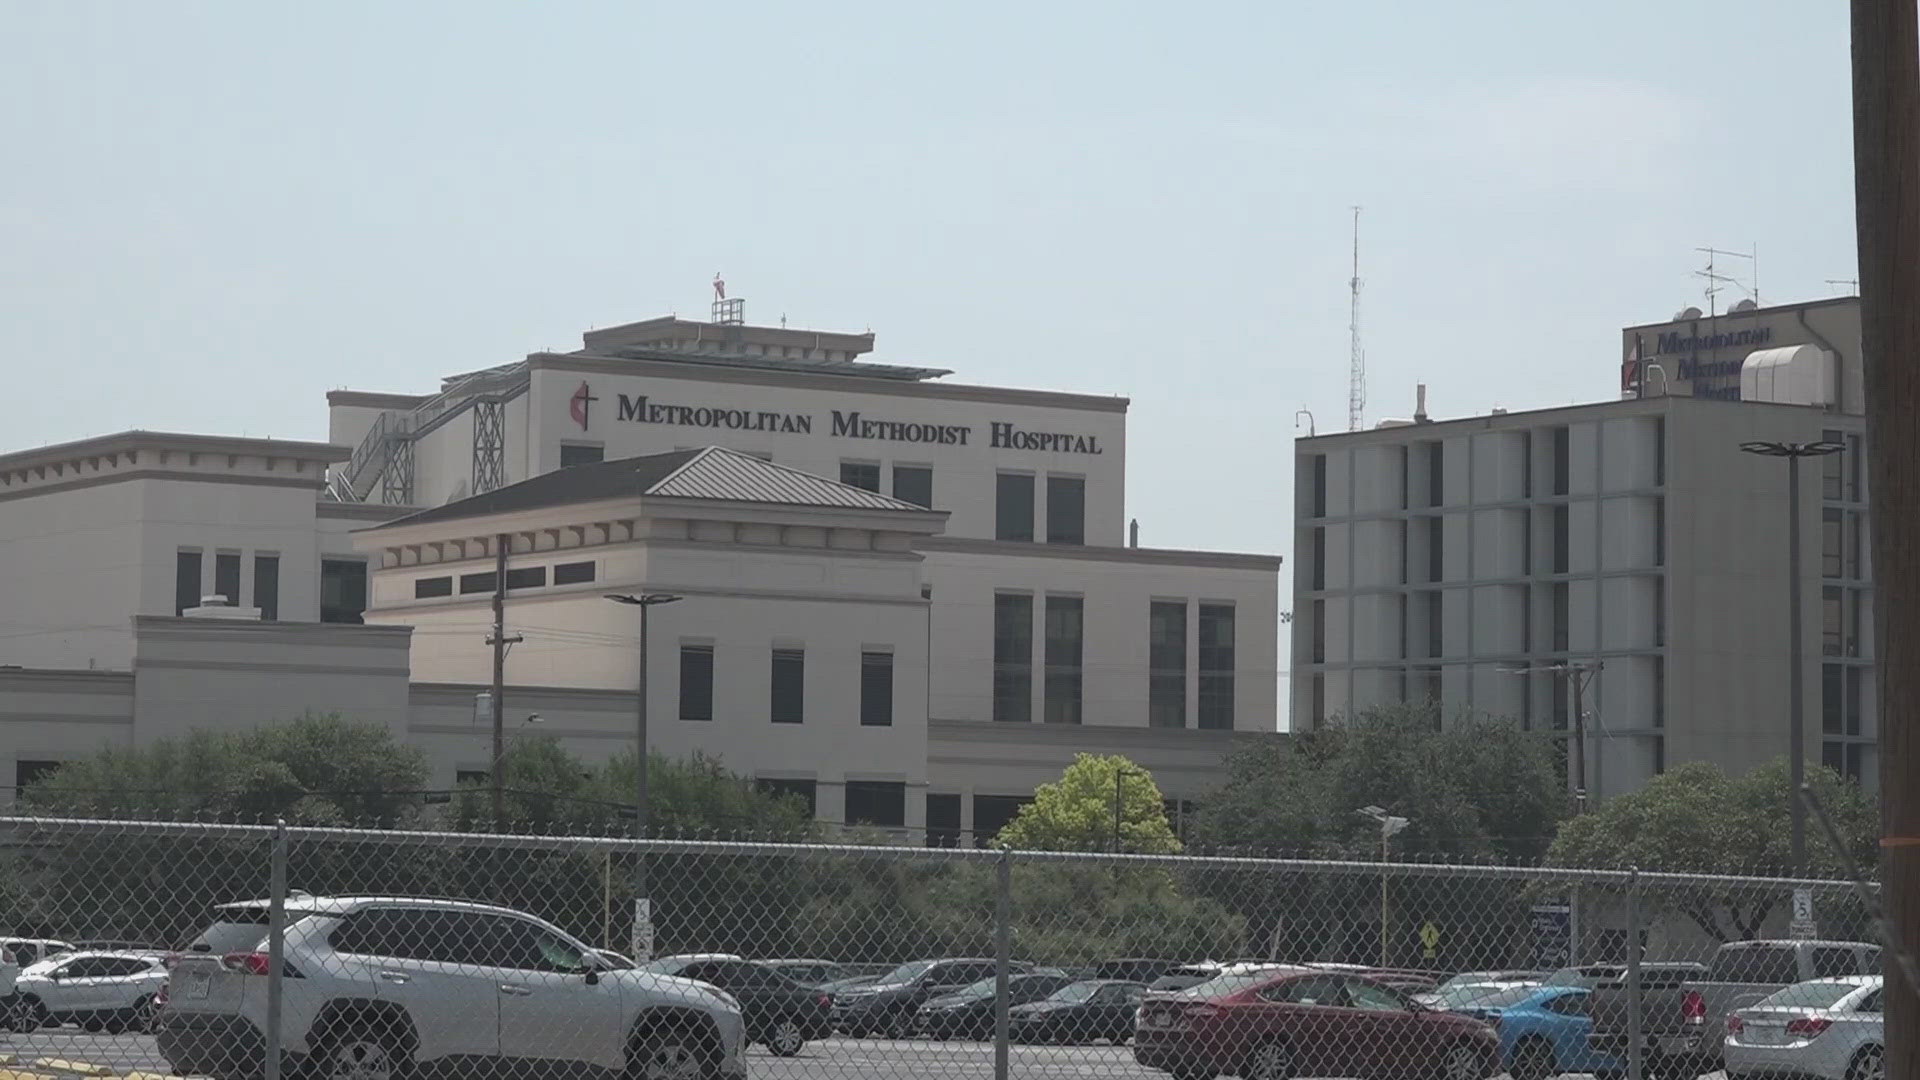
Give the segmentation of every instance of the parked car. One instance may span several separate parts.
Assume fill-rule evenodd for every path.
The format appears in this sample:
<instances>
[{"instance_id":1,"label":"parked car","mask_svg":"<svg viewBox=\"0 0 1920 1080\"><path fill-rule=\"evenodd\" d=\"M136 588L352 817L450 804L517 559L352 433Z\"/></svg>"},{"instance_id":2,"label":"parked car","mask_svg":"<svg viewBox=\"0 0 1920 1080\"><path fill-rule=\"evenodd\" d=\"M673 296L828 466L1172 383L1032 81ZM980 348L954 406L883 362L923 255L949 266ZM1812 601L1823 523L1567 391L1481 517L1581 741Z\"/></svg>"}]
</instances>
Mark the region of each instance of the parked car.
<instances>
[{"instance_id":1,"label":"parked car","mask_svg":"<svg viewBox=\"0 0 1920 1080\"><path fill-rule=\"evenodd\" d=\"M1591 990L1603 984L1619 983L1624 977L1628 967L1622 962L1565 967L1555 970L1544 979L1542 985L1555 986L1570 986ZM1682 983L1705 976L1708 969L1706 964L1684 961L1648 961L1641 964L1642 985L1666 985Z\"/></svg>"},{"instance_id":2,"label":"parked car","mask_svg":"<svg viewBox=\"0 0 1920 1080\"><path fill-rule=\"evenodd\" d=\"M1499 1071L1499 1045L1490 1027L1469 1017L1423 1009L1399 993L1363 976L1295 966L1221 977L1172 994L1143 1000L1136 1025L1134 1056L1140 1064L1171 1073L1178 1080L1233 1074L1251 1080L1281 1080L1293 1076L1433 1076L1448 1080L1480 1080Z\"/></svg>"},{"instance_id":3,"label":"parked car","mask_svg":"<svg viewBox=\"0 0 1920 1080\"><path fill-rule=\"evenodd\" d=\"M916 1014L915 1031L937 1038L990 1038L995 1030L997 977L989 976L960 989L932 997L920 1005ZM1062 971L1049 969L1009 975L1007 995L1010 1011L1045 998L1074 981Z\"/></svg>"},{"instance_id":4,"label":"parked car","mask_svg":"<svg viewBox=\"0 0 1920 1080\"><path fill-rule=\"evenodd\" d=\"M1731 942L1718 946L1705 971L1679 982L1649 980L1642 964L1642 1029L1647 1040L1647 1054L1654 1070L1691 1077L1720 1070L1726 1016L1800 982L1877 974L1881 968L1880 947L1867 943L1809 940L1757 940ZM1616 1045L1623 1053L1629 1026L1628 997L1623 970L1621 976L1596 987L1592 1006L1596 1039Z\"/></svg>"},{"instance_id":5,"label":"parked car","mask_svg":"<svg viewBox=\"0 0 1920 1080\"><path fill-rule=\"evenodd\" d=\"M855 977L855 973L845 965L829 961L813 959L771 959L762 962L803 986L816 989L825 989L828 985Z\"/></svg>"},{"instance_id":6,"label":"parked car","mask_svg":"<svg viewBox=\"0 0 1920 1080\"><path fill-rule=\"evenodd\" d=\"M632 959L616 951L608 949L592 949L593 953L606 963L609 970L625 970L632 969L638 966Z\"/></svg>"},{"instance_id":7,"label":"parked car","mask_svg":"<svg viewBox=\"0 0 1920 1080\"><path fill-rule=\"evenodd\" d=\"M1776 993L1751 1006L1737 1010L1726 1020L1727 1034L1722 1051L1728 1076L1788 1075L1833 1080L1880 1080L1884 1075L1884 1036L1882 1006L1882 979L1878 976L1856 976L1800 983Z\"/></svg>"},{"instance_id":8,"label":"parked car","mask_svg":"<svg viewBox=\"0 0 1920 1080\"><path fill-rule=\"evenodd\" d=\"M919 1005L943 990L956 989L996 974L996 963L992 959L952 958L919 960L902 964L873 982L834 993L832 1009L835 1029L857 1038L880 1032L896 1039L912 1035ZM1031 969L1029 963L1014 962L1010 969L1023 973Z\"/></svg>"},{"instance_id":9,"label":"parked car","mask_svg":"<svg viewBox=\"0 0 1920 1080\"><path fill-rule=\"evenodd\" d=\"M1009 1037L1018 1042L1083 1044L1104 1038L1117 1046L1125 1043L1133 1035L1135 1015L1147 991L1146 983L1128 980L1094 979L1070 983L1040 1001L1014 1006L1009 1011Z\"/></svg>"},{"instance_id":10,"label":"parked car","mask_svg":"<svg viewBox=\"0 0 1920 1080\"><path fill-rule=\"evenodd\" d=\"M287 904L281 1042L292 1070L325 1080L401 1075L419 1065L458 1073L518 1071L533 1066L570 1071L605 1070L652 1077L703 1069L708 1076L743 1077L744 1023L739 1003L724 991L689 979L635 970L609 970L591 948L533 915L499 907L443 899L299 897ZM174 964L168 1000L156 1023L159 1052L177 1074L240 1080L263 1072L269 958L262 950L265 900L217 908L212 924Z\"/></svg>"},{"instance_id":11,"label":"parked car","mask_svg":"<svg viewBox=\"0 0 1920 1080\"><path fill-rule=\"evenodd\" d=\"M1520 982L1507 981L1499 982L1455 983L1445 984L1431 991L1411 994L1414 1001L1429 1008L1445 1011L1464 1011L1491 998L1502 997L1512 991L1536 988L1539 984L1527 981Z\"/></svg>"},{"instance_id":12,"label":"parked car","mask_svg":"<svg viewBox=\"0 0 1920 1080\"><path fill-rule=\"evenodd\" d=\"M13 937L0 937L0 954L23 969L40 961L75 951L75 947L67 941L54 939Z\"/></svg>"},{"instance_id":13,"label":"parked car","mask_svg":"<svg viewBox=\"0 0 1920 1080\"><path fill-rule=\"evenodd\" d=\"M1181 991L1227 974L1244 974L1271 970L1284 966L1277 962L1245 960L1222 963L1209 961L1178 965L1149 984L1149 992L1162 993Z\"/></svg>"},{"instance_id":14,"label":"parked car","mask_svg":"<svg viewBox=\"0 0 1920 1080\"><path fill-rule=\"evenodd\" d=\"M1101 961L1094 964L1086 978L1102 980L1126 981L1150 984L1177 966L1176 961L1161 959L1135 958L1122 958Z\"/></svg>"},{"instance_id":15,"label":"parked car","mask_svg":"<svg viewBox=\"0 0 1920 1080\"><path fill-rule=\"evenodd\" d=\"M1592 1047L1589 1038L1593 1027L1588 1011L1592 991L1578 987L1518 985L1495 993L1454 1011L1488 1022L1498 1034L1502 1063L1514 1080L1541 1080L1567 1073L1619 1075L1625 1062Z\"/></svg>"},{"instance_id":16,"label":"parked car","mask_svg":"<svg viewBox=\"0 0 1920 1080\"><path fill-rule=\"evenodd\" d=\"M720 988L738 1000L745 1020L748 1043L762 1043L776 1056L789 1057L797 1055L807 1042L827 1037L832 1031L830 996L816 989L804 987L769 965L740 959L668 958L641 965L641 970L695 980Z\"/></svg>"},{"instance_id":17,"label":"parked car","mask_svg":"<svg viewBox=\"0 0 1920 1080\"><path fill-rule=\"evenodd\" d=\"M46 1026L73 1023L95 1032L149 1031L157 1008L157 998L169 977L161 954L111 951L84 951L61 955L23 968L15 983L10 1027L17 1031L32 1031Z\"/></svg>"},{"instance_id":18,"label":"parked car","mask_svg":"<svg viewBox=\"0 0 1920 1080\"><path fill-rule=\"evenodd\" d=\"M1443 990L1458 984L1508 983L1515 984L1528 983L1536 985L1543 983L1551 973L1544 971L1525 969L1495 969L1457 973L1442 981L1437 989Z\"/></svg>"},{"instance_id":19,"label":"parked car","mask_svg":"<svg viewBox=\"0 0 1920 1080\"><path fill-rule=\"evenodd\" d=\"M836 997L841 992L855 988L871 985L879 979L880 975L864 974L851 976L820 985L818 989L832 997Z\"/></svg>"}]
</instances>

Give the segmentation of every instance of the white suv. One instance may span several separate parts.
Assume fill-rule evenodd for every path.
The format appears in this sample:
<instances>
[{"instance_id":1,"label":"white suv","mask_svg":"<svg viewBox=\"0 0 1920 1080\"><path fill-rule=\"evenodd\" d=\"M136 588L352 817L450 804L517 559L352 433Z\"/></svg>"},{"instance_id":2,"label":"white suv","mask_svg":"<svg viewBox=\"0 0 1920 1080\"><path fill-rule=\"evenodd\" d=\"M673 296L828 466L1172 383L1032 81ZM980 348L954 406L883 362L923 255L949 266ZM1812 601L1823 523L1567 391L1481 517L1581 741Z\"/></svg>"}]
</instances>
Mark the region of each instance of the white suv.
<instances>
[{"instance_id":1,"label":"white suv","mask_svg":"<svg viewBox=\"0 0 1920 1080\"><path fill-rule=\"evenodd\" d=\"M35 1031L48 1024L76 1023L91 1031L148 1031L169 972L159 954L121 951L80 951L31 964L16 979L10 1026L17 1031Z\"/></svg>"},{"instance_id":2,"label":"white suv","mask_svg":"<svg viewBox=\"0 0 1920 1080\"><path fill-rule=\"evenodd\" d=\"M282 1044L285 1064L318 1078L389 1080L429 1063L459 1076L479 1072L605 1069L646 1080L742 1077L744 1028L738 1001L703 983L634 970L615 970L587 946L542 920L514 910L465 902L411 898L318 898L301 895L288 901L284 957ZM177 1074L241 1080L263 1074L267 989L266 902L256 901L219 907L214 924L175 962L167 1001L157 1020L159 1050Z\"/></svg>"}]
</instances>

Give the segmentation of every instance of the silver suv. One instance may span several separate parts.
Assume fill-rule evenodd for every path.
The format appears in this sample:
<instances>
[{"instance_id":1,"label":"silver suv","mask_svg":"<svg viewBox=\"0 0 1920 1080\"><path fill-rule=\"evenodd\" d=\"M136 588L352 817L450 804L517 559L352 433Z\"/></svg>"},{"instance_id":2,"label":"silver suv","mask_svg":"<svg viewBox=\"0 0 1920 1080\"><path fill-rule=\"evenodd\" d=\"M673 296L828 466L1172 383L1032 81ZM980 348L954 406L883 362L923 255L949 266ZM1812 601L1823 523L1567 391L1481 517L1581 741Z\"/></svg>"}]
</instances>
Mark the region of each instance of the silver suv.
<instances>
[{"instance_id":1,"label":"silver suv","mask_svg":"<svg viewBox=\"0 0 1920 1080\"><path fill-rule=\"evenodd\" d=\"M591 949L550 924L519 911L467 902L398 897L320 898L301 895L287 901L282 1032L283 1066L330 1080L389 1080L428 1065L454 1074L611 1070L639 1080L742 1077L744 1027L738 1003L723 992L695 981L612 967ZM158 1049L177 1074L242 1080L263 1075L267 993L266 902L256 901L219 907L215 922L175 961L168 999L157 1020Z\"/></svg>"}]
</instances>

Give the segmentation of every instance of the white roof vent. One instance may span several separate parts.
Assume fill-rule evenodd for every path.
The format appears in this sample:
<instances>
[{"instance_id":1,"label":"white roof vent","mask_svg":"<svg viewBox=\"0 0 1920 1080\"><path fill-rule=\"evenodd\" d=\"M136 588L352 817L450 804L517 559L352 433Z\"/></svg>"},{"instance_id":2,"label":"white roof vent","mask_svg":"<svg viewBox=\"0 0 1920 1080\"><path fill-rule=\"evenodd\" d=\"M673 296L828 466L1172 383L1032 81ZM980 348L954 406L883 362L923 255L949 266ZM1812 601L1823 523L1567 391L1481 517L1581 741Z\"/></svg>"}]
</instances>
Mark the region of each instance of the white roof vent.
<instances>
[{"instance_id":1,"label":"white roof vent","mask_svg":"<svg viewBox=\"0 0 1920 1080\"><path fill-rule=\"evenodd\" d=\"M1834 355L1813 345L1805 344L1753 351L1745 360L1740 371L1741 400L1797 405L1830 406L1835 402L1836 371Z\"/></svg>"},{"instance_id":2,"label":"white roof vent","mask_svg":"<svg viewBox=\"0 0 1920 1080\"><path fill-rule=\"evenodd\" d=\"M1698 307L1690 306L1676 313L1672 321L1690 321L1699 319L1703 316L1703 312Z\"/></svg>"},{"instance_id":3,"label":"white roof vent","mask_svg":"<svg viewBox=\"0 0 1920 1080\"><path fill-rule=\"evenodd\" d=\"M1739 301L1730 308L1728 313L1732 314L1748 312L1754 311L1758 309L1758 305L1756 301L1750 298L1746 298Z\"/></svg>"}]
</instances>

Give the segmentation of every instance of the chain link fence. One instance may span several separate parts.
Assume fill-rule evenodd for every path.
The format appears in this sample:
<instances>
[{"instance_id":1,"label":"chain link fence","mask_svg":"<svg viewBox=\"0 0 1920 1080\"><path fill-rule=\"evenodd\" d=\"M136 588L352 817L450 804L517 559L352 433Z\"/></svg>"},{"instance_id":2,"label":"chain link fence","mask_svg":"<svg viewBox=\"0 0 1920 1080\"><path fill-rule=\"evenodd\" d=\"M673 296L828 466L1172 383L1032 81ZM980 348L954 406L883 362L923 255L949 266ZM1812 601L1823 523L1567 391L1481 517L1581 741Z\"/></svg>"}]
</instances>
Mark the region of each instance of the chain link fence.
<instances>
[{"instance_id":1,"label":"chain link fence","mask_svg":"<svg viewBox=\"0 0 1920 1080\"><path fill-rule=\"evenodd\" d=\"M1014 851L879 845L784 844L140 822L0 818L0 1052L21 1069L227 1078L612 1075L639 1077L1398 1077L1697 1076L1720 1071L1725 1015L1805 978L1856 978L1880 970L1870 928L1849 883L1565 869Z\"/></svg>"}]
</instances>

